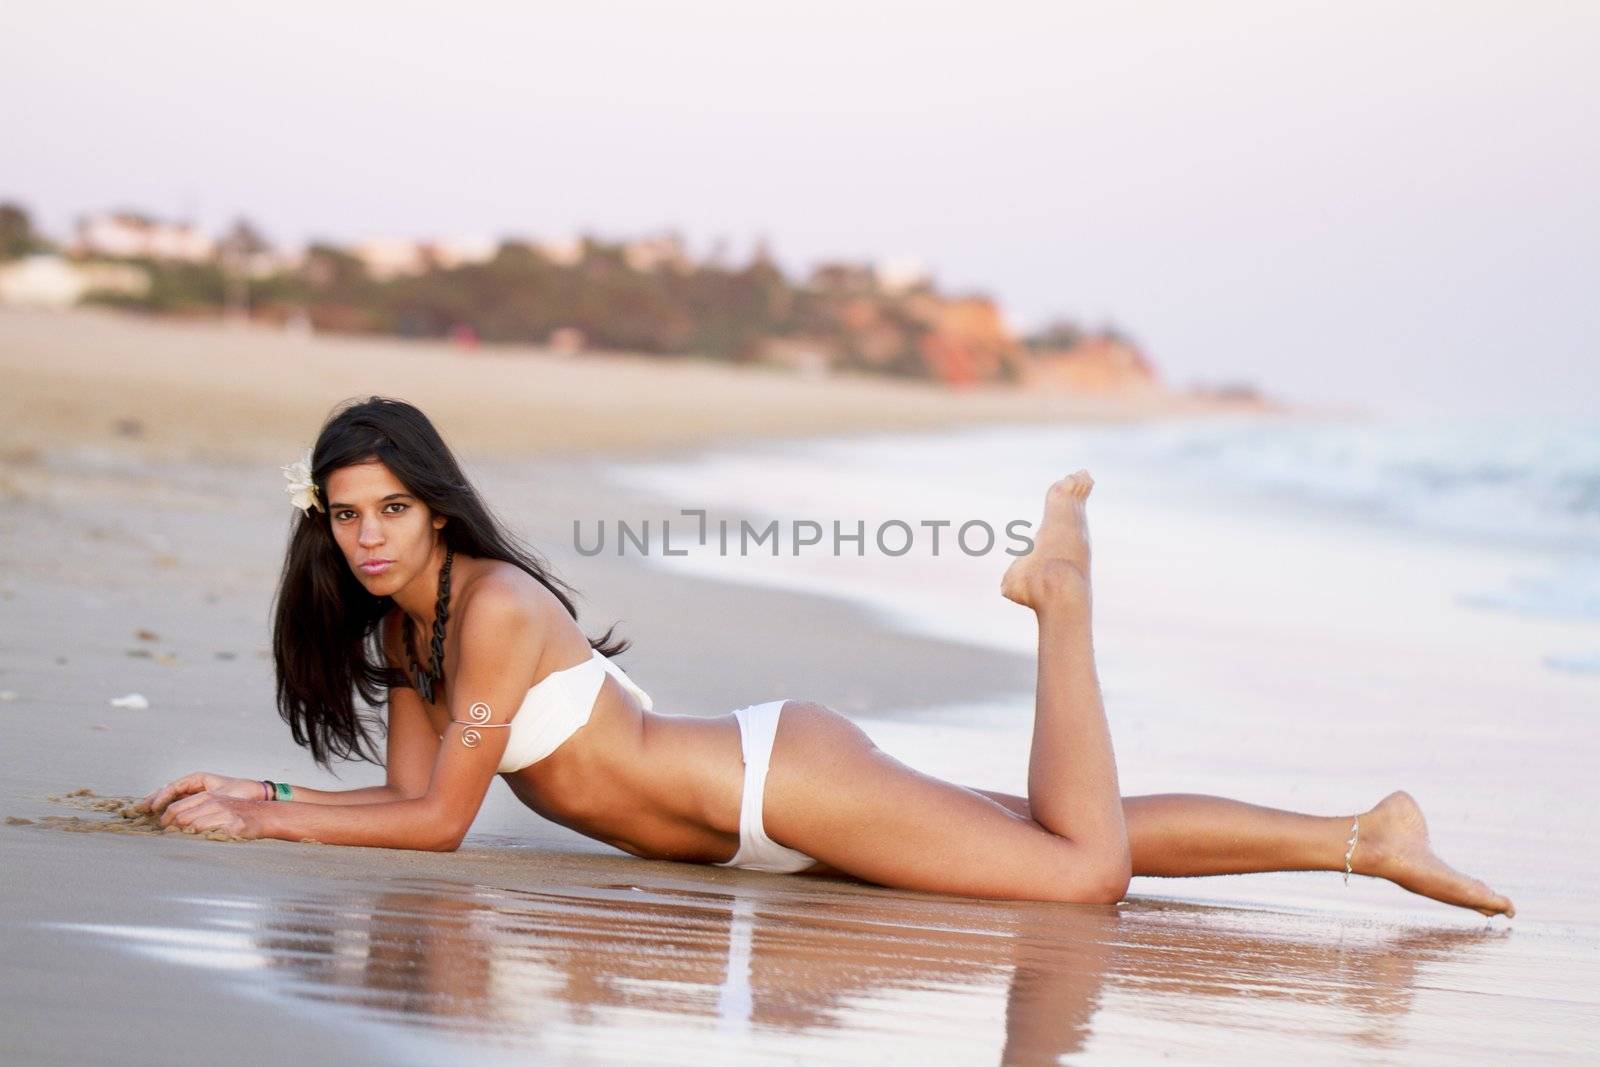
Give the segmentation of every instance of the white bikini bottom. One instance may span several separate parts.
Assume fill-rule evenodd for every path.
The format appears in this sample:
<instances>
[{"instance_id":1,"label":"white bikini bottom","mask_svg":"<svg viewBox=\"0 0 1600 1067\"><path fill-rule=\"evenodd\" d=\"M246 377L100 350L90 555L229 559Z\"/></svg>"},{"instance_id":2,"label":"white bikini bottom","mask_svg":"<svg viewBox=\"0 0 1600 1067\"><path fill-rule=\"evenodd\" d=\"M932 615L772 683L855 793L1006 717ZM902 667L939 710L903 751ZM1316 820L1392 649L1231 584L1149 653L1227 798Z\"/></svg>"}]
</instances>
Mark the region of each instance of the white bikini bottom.
<instances>
[{"instance_id":1,"label":"white bikini bottom","mask_svg":"<svg viewBox=\"0 0 1600 1067\"><path fill-rule=\"evenodd\" d=\"M740 727L744 772L739 829L740 847L732 859L716 865L778 873L795 873L814 866L817 861L801 852L778 844L769 838L764 830L763 813L764 789L777 727L785 700L775 700L738 709L733 713Z\"/></svg>"}]
</instances>

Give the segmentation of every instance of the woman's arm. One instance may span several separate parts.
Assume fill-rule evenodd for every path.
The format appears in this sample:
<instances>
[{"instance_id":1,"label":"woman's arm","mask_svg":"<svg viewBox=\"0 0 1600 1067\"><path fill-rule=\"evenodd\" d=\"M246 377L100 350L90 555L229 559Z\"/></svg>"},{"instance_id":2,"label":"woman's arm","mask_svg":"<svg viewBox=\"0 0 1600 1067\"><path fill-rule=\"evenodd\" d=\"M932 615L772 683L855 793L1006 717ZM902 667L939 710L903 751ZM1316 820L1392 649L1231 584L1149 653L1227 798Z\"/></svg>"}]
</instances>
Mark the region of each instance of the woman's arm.
<instances>
[{"instance_id":1,"label":"woman's arm","mask_svg":"<svg viewBox=\"0 0 1600 1067\"><path fill-rule=\"evenodd\" d=\"M407 687L391 687L388 691L388 709L385 765L388 778L385 785L347 790L323 790L291 785L290 802L329 805L342 805L384 803L421 798L427 793L441 741L428 717L417 691ZM384 643L390 666L398 668L399 656L390 634L399 632L385 620Z\"/></svg>"},{"instance_id":2,"label":"woman's arm","mask_svg":"<svg viewBox=\"0 0 1600 1067\"><path fill-rule=\"evenodd\" d=\"M540 631L531 609L512 587L485 582L461 610L461 662L450 688L450 725L436 749L425 790L416 796L356 804L332 804L247 800L201 793L170 804L161 823L193 830L217 830L243 837L267 837L328 843L450 851L457 847L469 828L494 777L507 740L505 726L524 698L540 655ZM397 690L391 696L417 698L409 690ZM487 718L473 712L478 704L487 708ZM401 769L401 788L409 769Z\"/></svg>"},{"instance_id":3,"label":"woman's arm","mask_svg":"<svg viewBox=\"0 0 1600 1067\"><path fill-rule=\"evenodd\" d=\"M415 690L399 686L388 691L386 785L343 790L324 790L291 784L291 802L347 806L418 798L426 792L439 741ZM139 802L147 810L160 815L170 803L184 796L207 792L243 800L270 799L262 780L230 777L206 772L198 772L181 777L150 793ZM400 669L400 613L398 608L382 622L382 642L390 668Z\"/></svg>"},{"instance_id":4,"label":"woman's arm","mask_svg":"<svg viewBox=\"0 0 1600 1067\"><path fill-rule=\"evenodd\" d=\"M408 795L390 785L373 786L346 790L322 790L290 784L291 795L288 799L293 802L327 805L359 805L408 799Z\"/></svg>"},{"instance_id":5,"label":"woman's arm","mask_svg":"<svg viewBox=\"0 0 1600 1067\"><path fill-rule=\"evenodd\" d=\"M269 800L264 780L232 777L206 772L197 772L179 777L142 798L136 806L160 815L169 804L180 798L194 794L207 793L243 800ZM294 801L328 804L362 804L403 799L406 795L391 785L336 791L319 790L297 786L292 787Z\"/></svg>"}]
</instances>

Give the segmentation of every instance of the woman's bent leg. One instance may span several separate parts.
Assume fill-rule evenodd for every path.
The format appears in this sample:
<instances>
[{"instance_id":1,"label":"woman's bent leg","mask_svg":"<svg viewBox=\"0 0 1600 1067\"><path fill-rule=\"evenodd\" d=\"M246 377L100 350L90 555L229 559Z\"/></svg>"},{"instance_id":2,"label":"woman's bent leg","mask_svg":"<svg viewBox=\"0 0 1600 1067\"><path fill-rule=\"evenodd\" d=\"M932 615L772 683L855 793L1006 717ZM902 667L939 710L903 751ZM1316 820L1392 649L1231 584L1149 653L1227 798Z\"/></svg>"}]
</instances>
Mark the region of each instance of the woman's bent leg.
<instances>
[{"instance_id":1,"label":"woman's bent leg","mask_svg":"<svg viewBox=\"0 0 1600 1067\"><path fill-rule=\"evenodd\" d=\"M1019 818L973 791L917 773L881 752L852 724L820 706L789 702L780 720L764 806L770 836L836 869L885 884L983 896L1112 903L1123 896L1132 870L1116 767L1094 661L1085 504L1094 482L1084 470L1051 485L1033 550L1013 563L1001 581L1002 594L1034 611L1038 619L1038 679L1029 778L1031 818Z\"/></svg>"},{"instance_id":2,"label":"woman's bent leg","mask_svg":"<svg viewBox=\"0 0 1600 1067\"><path fill-rule=\"evenodd\" d=\"M1036 702L1027 787L1033 820L1054 834L1104 858L1114 869L1130 870L1128 845L1114 753L1097 675L1092 634L1092 599L1086 503L1094 482L1085 470L1054 483L1047 491L1044 514L1032 552L1012 563L1002 580L1002 594L1034 611L1038 621Z\"/></svg>"},{"instance_id":3,"label":"woman's bent leg","mask_svg":"<svg viewBox=\"0 0 1600 1067\"><path fill-rule=\"evenodd\" d=\"M764 822L768 835L779 843L806 853L833 870L883 885L977 897L1114 904L1126 891L1127 874L1107 862L1104 854L1057 835L975 791L915 771L878 749L856 725L822 705L790 700L780 717L764 798Z\"/></svg>"}]
</instances>

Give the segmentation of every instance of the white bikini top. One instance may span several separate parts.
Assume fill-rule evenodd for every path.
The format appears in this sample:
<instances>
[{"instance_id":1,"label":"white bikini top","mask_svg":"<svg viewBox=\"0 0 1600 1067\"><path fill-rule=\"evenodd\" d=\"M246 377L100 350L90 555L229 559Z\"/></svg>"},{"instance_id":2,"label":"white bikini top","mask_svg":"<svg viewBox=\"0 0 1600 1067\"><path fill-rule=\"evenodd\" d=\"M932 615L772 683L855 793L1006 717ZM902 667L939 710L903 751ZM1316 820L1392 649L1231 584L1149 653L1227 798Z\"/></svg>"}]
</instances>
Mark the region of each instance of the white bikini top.
<instances>
[{"instance_id":1,"label":"white bikini top","mask_svg":"<svg viewBox=\"0 0 1600 1067\"><path fill-rule=\"evenodd\" d=\"M615 664L597 649L592 649L591 657L585 662L550 673L529 689L507 728L509 738L497 772L508 773L523 769L547 757L587 722L608 672L633 695L645 710L653 708L652 699Z\"/></svg>"}]
</instances>

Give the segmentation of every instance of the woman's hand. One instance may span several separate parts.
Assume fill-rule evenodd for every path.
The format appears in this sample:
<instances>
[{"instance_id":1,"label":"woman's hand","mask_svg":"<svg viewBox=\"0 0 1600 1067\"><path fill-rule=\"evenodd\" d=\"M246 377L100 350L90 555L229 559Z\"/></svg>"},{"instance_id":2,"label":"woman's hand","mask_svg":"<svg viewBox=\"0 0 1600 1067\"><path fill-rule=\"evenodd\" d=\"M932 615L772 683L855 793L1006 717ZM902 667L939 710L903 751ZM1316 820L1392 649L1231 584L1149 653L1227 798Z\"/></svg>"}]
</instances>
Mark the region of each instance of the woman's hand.
<instances>
[{"instance_id":1,"label":"woman's hand","mask_svg":"<svg viewBox=\"0 0 1600 1067\"><path fill-rule=\"evenodd\" d=\"M265 800L265 789L261 780L234 778L203 772L196 772L174 780L143 798L137 805L154 814L161 814L174 800L194 794L205 793L243 800Z\"/></svg>"},{"instance_id":2,"label":"woman's hand","mask_svg":"<svg viewBox=\"0 0 1600 1067\"><path fill-rule=\"evenodd\" d=\"M261 837L263 828L260 816L260 807L264 802L259 798L241 799L219 793L199 792L172 802L166 809L160 820L161 827L174 827L193 832L219 831L229 836L244 839Z\"/></svg>"}]
</instances>

